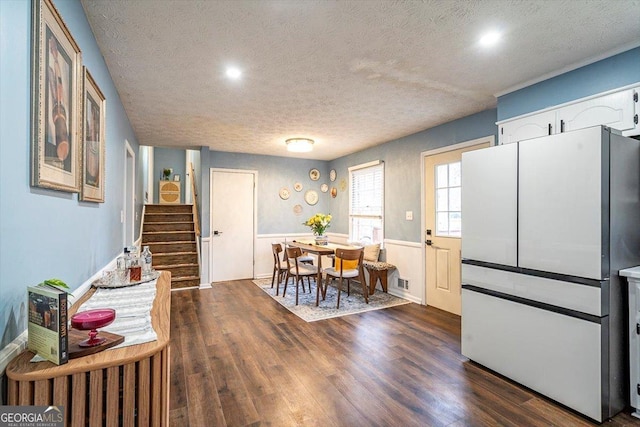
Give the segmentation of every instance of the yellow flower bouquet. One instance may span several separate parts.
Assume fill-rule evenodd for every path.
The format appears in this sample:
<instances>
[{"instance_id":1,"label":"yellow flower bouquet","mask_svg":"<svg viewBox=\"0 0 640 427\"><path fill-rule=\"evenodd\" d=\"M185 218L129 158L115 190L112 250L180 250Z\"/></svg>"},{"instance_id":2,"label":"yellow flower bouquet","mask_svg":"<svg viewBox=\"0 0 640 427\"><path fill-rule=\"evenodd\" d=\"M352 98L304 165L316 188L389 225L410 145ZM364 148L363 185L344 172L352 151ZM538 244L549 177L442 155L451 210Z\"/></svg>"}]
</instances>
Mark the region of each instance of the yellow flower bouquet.
<instances>
[{"instance_id":1,"label":"yellow flower bouquet","mask_svg":"<svg viewBox=\"0 0 640 427\"><path fill-rule=\"evenodd\" d=\"M319 236L324 235L326 229L330 227L330 224L332 217L330 214L324 215L326 214L318 213L308 219L303 225L309 226L315 235Z\"/></svg>"}]
</instances>

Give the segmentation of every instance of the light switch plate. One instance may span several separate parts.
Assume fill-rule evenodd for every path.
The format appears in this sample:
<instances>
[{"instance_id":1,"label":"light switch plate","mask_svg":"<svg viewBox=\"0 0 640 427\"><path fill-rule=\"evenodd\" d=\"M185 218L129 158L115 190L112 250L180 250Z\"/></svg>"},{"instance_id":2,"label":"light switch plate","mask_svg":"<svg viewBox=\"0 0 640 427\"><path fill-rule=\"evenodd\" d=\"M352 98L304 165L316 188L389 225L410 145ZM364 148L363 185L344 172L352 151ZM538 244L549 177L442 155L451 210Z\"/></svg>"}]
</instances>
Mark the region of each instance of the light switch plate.
<instances>
[{"instance_id":1,"label":"light switch plate","mask_svg":"<svg viewBox=\"0 0 640 427\"><path fill-rule=\"evenodd\" d=\"M406 211L406 220L413 220L413 212L411 211Z\"/></svg>"}]
</instances>

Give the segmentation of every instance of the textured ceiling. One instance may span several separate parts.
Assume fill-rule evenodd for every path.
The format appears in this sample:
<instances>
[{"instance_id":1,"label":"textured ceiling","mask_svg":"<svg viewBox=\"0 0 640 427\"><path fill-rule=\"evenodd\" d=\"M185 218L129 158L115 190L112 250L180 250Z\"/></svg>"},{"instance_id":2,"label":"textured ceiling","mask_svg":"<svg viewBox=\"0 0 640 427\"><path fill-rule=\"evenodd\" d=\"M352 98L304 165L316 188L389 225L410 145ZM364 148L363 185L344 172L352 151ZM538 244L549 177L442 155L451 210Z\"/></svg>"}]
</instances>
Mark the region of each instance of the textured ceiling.
<instances>
[{"instance_id":1,"label":"textured ceiling","mask_svg":"<svg viewBox=\"0 0 640 427\"><path fill-rule=\"evenodd\" d=\"M310 158L329 160L496 106L495 94L545 76L640 45L640 2L623 0L463 1L365 1L295 0L287 1L81 0L139 142L144 145L182 147L208 146L213 150ZM313 153L289 154L283 140L298 136L313 138L316 142ZM490 28L503 32L502 42L491 50L479 47L478 38ZM227 64L241 68L245 74L240 81L230 81L223 76Z\"/></svg>"}]
</instances>

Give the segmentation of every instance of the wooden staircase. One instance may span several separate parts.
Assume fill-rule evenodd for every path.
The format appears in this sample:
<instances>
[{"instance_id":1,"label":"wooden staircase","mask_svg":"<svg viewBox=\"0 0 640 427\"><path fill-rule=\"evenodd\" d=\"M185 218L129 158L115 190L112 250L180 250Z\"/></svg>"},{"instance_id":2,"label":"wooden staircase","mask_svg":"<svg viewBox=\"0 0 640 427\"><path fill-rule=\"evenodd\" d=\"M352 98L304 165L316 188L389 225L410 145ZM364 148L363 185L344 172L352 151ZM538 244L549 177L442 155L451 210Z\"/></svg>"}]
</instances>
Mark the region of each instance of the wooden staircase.
<instances>
[{"instance_id":1,"label":"wooden staircase","mask_svg":"<svg viewBox=\"0 0 640 427\"><path fill-rule=\"evenodd\" d=\"M157 270L166 270L171 272L171 289L195 287L200 286L199 264L196 239L196 235L192 205L146 204L145 209L142 228L142 247L148 245L153 255L152 267Z\"/></svg>"}]
</instances>

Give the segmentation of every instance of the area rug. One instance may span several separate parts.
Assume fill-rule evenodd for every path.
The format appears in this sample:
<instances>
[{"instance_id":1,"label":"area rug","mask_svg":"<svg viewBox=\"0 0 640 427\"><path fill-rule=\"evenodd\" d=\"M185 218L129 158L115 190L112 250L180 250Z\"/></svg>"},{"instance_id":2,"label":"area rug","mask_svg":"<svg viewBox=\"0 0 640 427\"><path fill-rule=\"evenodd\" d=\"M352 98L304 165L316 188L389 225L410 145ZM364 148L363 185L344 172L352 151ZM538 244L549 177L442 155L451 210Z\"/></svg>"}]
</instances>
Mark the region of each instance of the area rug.
<instances>
[{"instance_id":1,"label":"area rug","mask_svg":"<svg viewBox=\"0 0 640 427\"><path fill-rule=\"evenodd\" d=\"M365 303L361 293L361 284L351 283L351 295L347 297L346 288L346 283L343 284L343 291L340 302L340 309L336 309L337 289L332 286L328 288L325 301L320 298L319 306L315 307L316 297L315 283L311 288L311 293L305 283L307 292L303 292L301 284L299 291L299 304L295 306L295 285L289 284L287 290L286 297L282 297L283 285L280 286L280 295L275 296L276 288L271 288L271 278L253 280L253 282L276 301L293 313L307 322L312 322L325 319L387 308L410 303L409 301L378 290L374 294L369 296L369 304Z\"/></svg>"}]
</instances>

